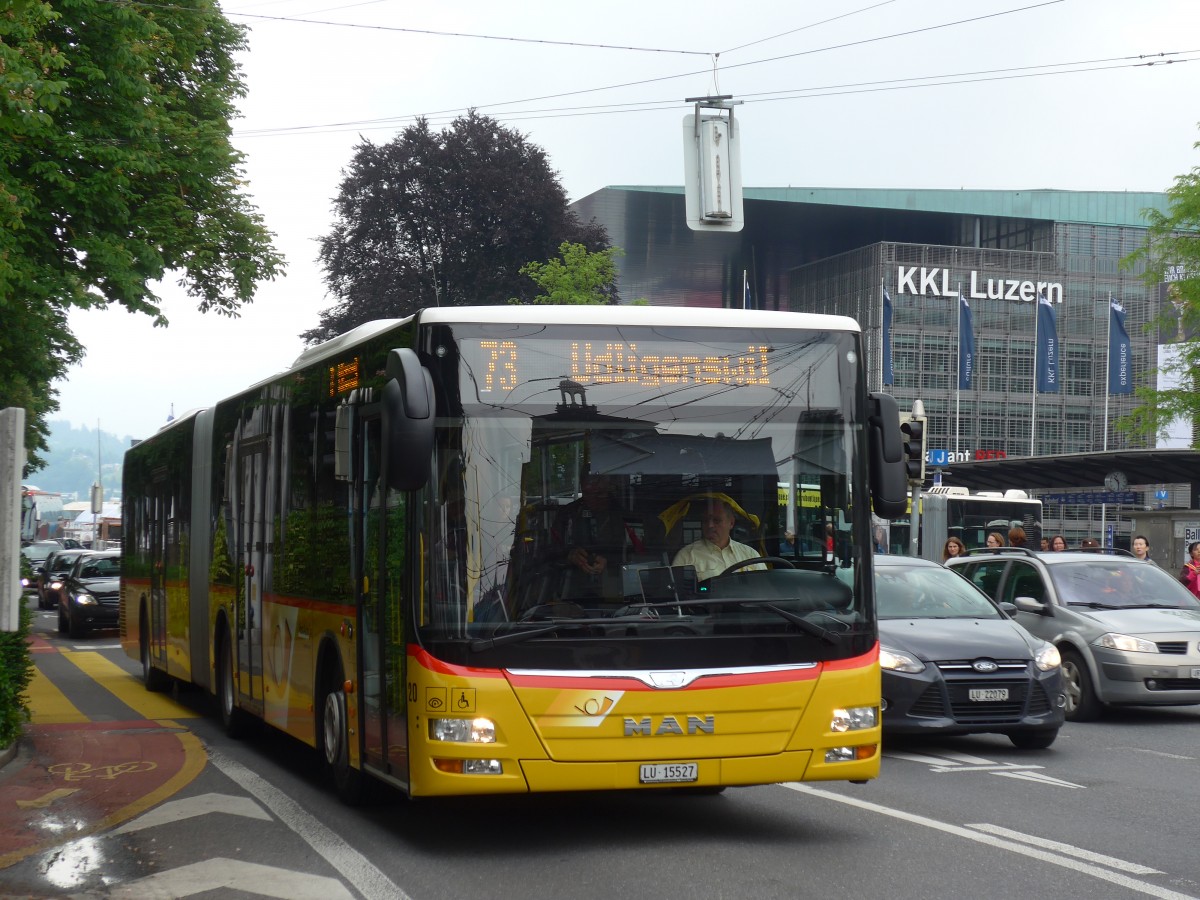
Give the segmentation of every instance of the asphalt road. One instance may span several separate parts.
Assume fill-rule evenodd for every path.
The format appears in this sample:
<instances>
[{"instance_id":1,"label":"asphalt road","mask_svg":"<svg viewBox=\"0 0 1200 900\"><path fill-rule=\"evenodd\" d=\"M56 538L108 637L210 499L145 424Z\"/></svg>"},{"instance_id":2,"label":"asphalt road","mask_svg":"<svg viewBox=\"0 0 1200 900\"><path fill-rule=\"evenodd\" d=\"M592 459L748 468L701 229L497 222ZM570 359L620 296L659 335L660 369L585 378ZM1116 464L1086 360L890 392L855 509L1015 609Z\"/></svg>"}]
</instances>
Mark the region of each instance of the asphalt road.
<instances>
[{"instance_id":1,"label":"asphalt road","mask_svg":"<svg viewBox=\"0 0 1200 900\"><path fill-rule=\"evenodd\" d=\"M40 847L0 869L0 896L162 897L409 898L741 898L1052 897L1057 898L1200 897L1200 854L1195 851L1200 792L1200 708L1120 710L1095 723L1068 724L1049 751L1017 751L1001 736L886 745L882 778L870 784L772 785L706 797L664 792L408 801L382 788L365 807L347 808L336 801L311 750L269 729L243 742L226 739L202 693L177 693L173 708L141 707L145 694L111 633L73 642L57 635L52 617L41 613L36 629L45 642L36 662L82 720L31 726L43 737L89 727L124 743L137 733L168 789L94 816L57 814L75 799L29 788L45 806L2 809L0 817L24 817L39 830ZM0 771L0 803L21 779L44 773L51 760L31 757L27 740L21 757ZM113 785L150 775L131 771L109 779ZM166 778L170 760L180 763L180 773ZM13 851L0 842L0 861Z\"/></svg>"}]
</instances>

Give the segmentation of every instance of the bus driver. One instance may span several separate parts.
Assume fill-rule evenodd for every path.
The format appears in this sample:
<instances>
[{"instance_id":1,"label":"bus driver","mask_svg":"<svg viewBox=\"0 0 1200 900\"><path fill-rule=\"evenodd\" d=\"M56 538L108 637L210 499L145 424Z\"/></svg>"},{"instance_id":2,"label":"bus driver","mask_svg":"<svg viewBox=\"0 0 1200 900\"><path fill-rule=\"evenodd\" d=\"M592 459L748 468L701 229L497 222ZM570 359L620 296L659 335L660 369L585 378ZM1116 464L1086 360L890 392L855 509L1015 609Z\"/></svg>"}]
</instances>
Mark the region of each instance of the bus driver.
<instances>
[{"instance_id":1,"label":"bus driver","mask_svg":"<svg viewBox=\"0 0 1200 900\"><path fill-rule=\"evenodd\" d=\"M760 553L750 546L731 540L730 536L735 520L734 510L729 503L716 497L708 497L704 502L699 518L703 538L681 548L676 554L672 562L673 566L695 566L698 580L705 580L720 574L734 563L760 557ZM763 564L744 567L748 569L766 569Z\"/></svg>"}]
</instances>

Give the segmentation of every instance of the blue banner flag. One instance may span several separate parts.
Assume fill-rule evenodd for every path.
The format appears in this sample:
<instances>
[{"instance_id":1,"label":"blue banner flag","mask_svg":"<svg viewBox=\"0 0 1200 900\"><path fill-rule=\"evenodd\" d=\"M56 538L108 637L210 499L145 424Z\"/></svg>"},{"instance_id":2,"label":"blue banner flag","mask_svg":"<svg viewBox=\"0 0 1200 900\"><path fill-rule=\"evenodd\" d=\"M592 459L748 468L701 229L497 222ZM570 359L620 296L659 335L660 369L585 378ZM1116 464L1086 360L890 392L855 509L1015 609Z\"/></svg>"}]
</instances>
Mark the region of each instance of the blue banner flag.
<instances>
[{"instance_id":1,"label":"blue banner flag","mask_svg":"<svg viewBox=\"0 0 1200 900\"><path fill-rule=\"evenodd\" d=\"M1058 374L1058 366L1059 350L1056 325L1056 316L1052 303L1043 293L1038 296L1037 321L1037 342L1035 363L1036 381L1036 390L1040 393L1059 393Z\"/></svg>"},{"instance_id":2,"label":"blue banner flag","mask_svg":"<svg viewBox=\"0 0 1200 900\"><path fill-rule=\"evenodd\" d=\"M890 296L884 287L883 295L882 342L882 385L894 385L894 371L892 349L892 339L891 334L892 328L893 308Z\"/></svg>"},{"instance_id":3,"label":"blue banner flag","mask_svg":"<svg viewBox=\"0 0 1200 900\"><path fill-rule=\"evenodd\" d=\"M958 383L959 389L971 389L973 375L975 348L972 314L969 304L964 296L960 292L959 297L959 326Z\"/></svg>"},{"instance_id":4,"label":"blue banner flag","mask_svg":"<svg viewBox=\"0 0 1200 900\"><path fill-rule=\"evenodd\" d=\"M1133 384L1131 360L1131 343L1125 324L1125 311L1121 304L1110 296L1110 311L1108 361L1108 391L1110 395L1130 394L1133 390Z\"/></svg>"},{"instance_id":5,"label":"blue banner flag","mask_svg":"<svg viewBox=\"0 0 1200 900\"><path fill-rule=\"evenodd\" d=\"M753 308L750 283L745 272L744 273L744 286L743 309L749 309Z\"/></svg>"}]
</instances>

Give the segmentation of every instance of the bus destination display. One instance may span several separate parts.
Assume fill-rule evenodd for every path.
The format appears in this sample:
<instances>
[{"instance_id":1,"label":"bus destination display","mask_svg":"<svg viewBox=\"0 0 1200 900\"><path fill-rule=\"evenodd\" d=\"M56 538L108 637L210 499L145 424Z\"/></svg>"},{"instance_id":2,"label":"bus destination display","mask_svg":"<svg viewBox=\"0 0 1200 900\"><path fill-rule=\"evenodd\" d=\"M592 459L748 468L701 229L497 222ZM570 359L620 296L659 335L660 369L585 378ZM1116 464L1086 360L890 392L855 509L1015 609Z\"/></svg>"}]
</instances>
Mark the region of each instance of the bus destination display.
<instances>
[{"instance_id":1,"label":"bus destination display","mask_svg":"<svg viewBox=\"0 0 1200 900\"><path fill-rule=\"evenodd\" d=\"M509 392L526 382L562 378L567 378L582 385L633 385L648 387L700 385L771 386L770 357L773 349L758 343L724 353L697 345L691 350L681 350L680 342L568 341L521 341L494 339L464 341L464 356L478 363L480 393Z\"/></svg>"}]
</instances>

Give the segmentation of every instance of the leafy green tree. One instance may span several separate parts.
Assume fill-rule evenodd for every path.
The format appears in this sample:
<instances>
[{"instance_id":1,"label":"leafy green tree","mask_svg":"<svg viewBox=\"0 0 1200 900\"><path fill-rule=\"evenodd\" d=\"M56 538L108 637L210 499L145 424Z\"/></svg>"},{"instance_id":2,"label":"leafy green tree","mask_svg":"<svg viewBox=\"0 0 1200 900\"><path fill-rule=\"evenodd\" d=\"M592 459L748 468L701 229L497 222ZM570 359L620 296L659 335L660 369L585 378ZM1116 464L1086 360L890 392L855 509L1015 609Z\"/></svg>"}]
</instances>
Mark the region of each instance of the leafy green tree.
<instances>
[{"instance_id":1,"label":"leafy green tree","mask_svg":"<svg viewBox=\"0 0 1200 900\"><path fill-rule=\"evenodd\" d=\"M559 257L545 262L529 262L519 271L533 280L542 292L528 301L534 304L553 304L608 305L618 302L616 259L624 252L619 248L612 247L591 253L583 244L564 242L559 247Z\"/></svg>"},{"instance_id":2,"label":"leafy green tree","mask_svg":"<svg viewBox=\"0 0 1200 900\"><path fill-rule=\"evenodd\" d=\"M521 272L528 260L549 259L564 241L578 243L595 252L609 247L606 230L598 223L583 224L568 207L567 197L543 150L495 120L472 111L436 134L422 118L387 144L360 143L345 174L336 200L334 229L320 240L320 258L327 288L340 302L321 313L319 326L301 335L309 343L326 340L372 319L407 316L424 306L498 305L516 297L523 302L534 295L534 286Z\"/></svg>"},{"instance_id":3,"label":"leafy green tree","mask_svg":"<svg viewBox=\"0 0 1200 900\"><path fill-rule=\"evenodd\" d=\"M1184 335L1200 335L1200 170L1199 166L1178 177L1167 192L1168 208L1166 212L1153 209L1146 210L1149 226L1146 244L1122 261L1129 268L1144 266L1142 280L1153 290L1166 281L1172 309L1164 310L1161 319L1150 324L1151 328L1178 327ZM1192 340L1172 345L1178 351L1158 370L1178 387L1163 389L1147 386L1138 387L1134 394L1142 403L1116 424L1125 432L1148 438L1164 435L1172 422L1181 418L1194 423L1200 422L1200 341ZM1192 146L1200 149L1199 141Z\"/></svg>"},{"instance_id":4,"label":"leafy green tree","mask_svg":"<svg viewBox=\"0 0 1200 900\"><path fill-rule=\"evenodd\" d=\"M27 410L26 446L33 452L30 469L39 469L47 431L46 416L58 408L53 384L84 352L66 324L68 309L119 305L166 323L152 285L170 271L204 311L233 315L253 298L256 284L279 273L283 264L261 219L245 194L241 154L230 145L230 121L237 113L235 101L246 93L234 55L247 48L244 29L227 21L212 0L150 6L94 0L9 0L0 18L0 318L0 406L20 405Z\"/></svg>"}]
</instances>

